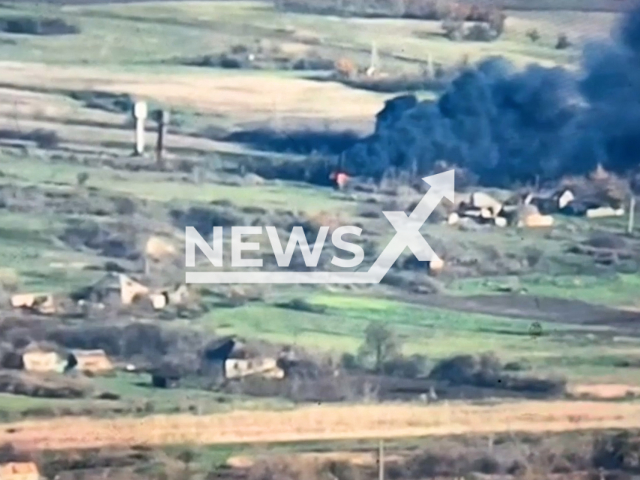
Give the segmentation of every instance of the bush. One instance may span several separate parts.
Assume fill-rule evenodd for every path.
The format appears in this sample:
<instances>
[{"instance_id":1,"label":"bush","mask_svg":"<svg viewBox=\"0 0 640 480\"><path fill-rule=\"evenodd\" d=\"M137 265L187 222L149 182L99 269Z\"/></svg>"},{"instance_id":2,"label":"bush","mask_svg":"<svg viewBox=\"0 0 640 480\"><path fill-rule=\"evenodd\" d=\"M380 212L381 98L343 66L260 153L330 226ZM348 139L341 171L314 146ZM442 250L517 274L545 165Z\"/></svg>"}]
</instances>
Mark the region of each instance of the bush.
<instances>
[{"instance_id":1,"label":"bush","mask_svg":"<svg viewBox=\"0 0 640 480\"><path fill-rule=\"evenodd\" d=\"M597 468L603 468L609 470L636 470L640 468L640 439L632 437L630 431L626 431L610 436L603 436L596 438L593 445L592 460L593 466Z\"/></svg>"},{"instance_id":2,"label":"bush","mask_svg":"<svg viewBox=\"0 0 640 480\"><path fill-rule=\"evenodd\" d=\"M64 20L59 18L13 17L0 18L0 31L15 34L44 35L61 35L76 34L81 31L77 26L69 24Z\"/></svg>"},{"instance_id":3,"label":"bush","mask_svg":"<svg viewBox=\"0 0 640 480\"><path fill-rule=\"evenodd\" d=\"M95 91L76 91L70 93L69 96L73 99L82 103L88 108L93 108L115 113L128 113L132 111L134 100L129 94L117 94L109 92Z\"/></svg>"},{"instance_id":4,"label":"bush","mask_svg":"<svg viewBox=\"0 0 640 480\"><path fill-rule=\"evenodd\" d=\"M46 149L52 149L58 147L60 142L59 136L55 131L44 129L37 129L27 132L23 132L15 130L2 129L0 132L0 138L15 140L30 141L35 143L39 148Z\"/></svg>"},{"instance_id":5,"label":"bush","mask_svg":"<svg viewBox=\"0 0 640 480\"><path fill-rule=\"evenodd\" d=\"M334 69L334 64L333 60L320 57L316 55L310 55L310 56L302 58L297 59L292 65L293 70L326 70L330 71Z\"/></svg>"},{"instance_id":6,"label":"bush","mask_svg":"<svg viewBox=\"0 0 640 480\"><path fill-rule=\"evenodd\" d=\"M136 212L137 208L135 201L128 197L117 197L112 199L115 206L116 212L120 215L132 215Z\"/></svg>"},{"instance_id":7,"label":"bush","mask_svg":"<svg viewBox=\"0 0 640 480\"><path fill-rule=\"evenodd\" d=\"M392 376L396 377L414 379L424 376L427 372L427 358L421 355L413 355L409 357L398 357L388 361L383 364L383 373Z\"/></svg>"},{"instance_id":8,"label":"bush","mask_svg":"<svg viewBox=\"0 0 640 480\"><path fill-rule=\"evenodd\" d=\"M537 43L541 37L539 31L534 28L529 30L526 33L527 37L534 43Z\"/></svg>"},{"instance_id":9,"label":"bush","mask_svg":"<svg viewBox=\"0 0 640 480\"><path fill-rule=\"evenodd\" d=\"M312 304L303 299L297 298L286 302L277 303L276 306L282 308L296 310L305 312L321 314L325 312L327 308L323 305Z\"/></svg>"},{"instance_id":10,"label":"bush","mask_svg":"<svg viewBox=\"0 0 640 480\"><path fill-rule=\"evenodd\" d=\"M445 19L442 24L442 28L444 32L445 37L451 40L456 41L461 40L464 36L464 24L462 21L451 19Z\"/></svg>"},{"instance_id":11,"label":"bush","mask_svg":"<svg viewBox=\"0 0 640 480\"><path fill-rule=\"evenodd\" d=\"M566 381L560 378L556 379L537 378L533 376L525 377L505 374L506 369L502 365L499 359L491 354L485 354L478 357L467 355L461 355L440 361L432 370L429 375L429 379L446 382L451 385L467 385L485 388L491 388L507 390L514 392L551 396L563 393L566 387ZM509 366L514 369L514 364Z\"/></svg>"},{"instance_id":12,"label":"bush","mask_svg":"<svg viewBox=\"0 0 640 480\"><path fill-rule=\"evenodd\" d=\"M493 31L489 25L485 23L476 23L469 28L466 32L464 36L465 40L472 41L490 42L494 40L498 37L497 32Z\"/></svg>"},{"instance_id":13,"label":"bush","mask_svg":"<svg viewBox=\"0 0 640 480\"><path fill-rule=\"evenodd\" d=\"M340 361L340 365L342 369L350 371L359 370L360 366L358 360L356 356L350 353L344 353L341 357Z\"/></svg>"},{"instance_id":14,"label":"bush","mask_svg":"<svg viewBox=\"0 0 640 480\"><path fill-rule=\"evenodd\" d=\"M77 184L80 186L84 186L88 180L90 176L88 172L81 172L77 174Z\"/></svg>"},{"instance_id":15,"label":"bush","mask_svg":"<svg viewBox=\"0 0 640 480\"><path fill-rule=\"evenodd\" d=\"M60 140L58 135L55 131L43 129L36 129L28 134L31 140L35 142L38 147L44 149L51 149L59 147Z\"/></svg>"},{"instance_id":16,"label":"bush","mask_svg":"<svg viewBox=\"0 0 640 480\"><path fill-rule=\"evenodd\" d=\"M559 50L566 49L572 46L572 45L567 35L563 33L559 35L556 44L555 48Z\"/></svg>"}]
</instances>

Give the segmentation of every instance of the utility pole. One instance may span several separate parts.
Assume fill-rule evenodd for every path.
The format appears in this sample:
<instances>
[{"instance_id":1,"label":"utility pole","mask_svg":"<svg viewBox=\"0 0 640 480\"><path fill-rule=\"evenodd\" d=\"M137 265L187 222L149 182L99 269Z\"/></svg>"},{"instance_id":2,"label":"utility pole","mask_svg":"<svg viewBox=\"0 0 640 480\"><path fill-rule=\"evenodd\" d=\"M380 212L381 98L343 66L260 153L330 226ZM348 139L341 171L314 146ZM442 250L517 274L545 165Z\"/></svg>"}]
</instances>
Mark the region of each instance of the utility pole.
<instances>
[{"instance_id":1,"label":"utility pole","mask_svg":"<svg viewBox=\"0 0 640 480\"><path fill-rule=\"evenodd\" d=\"M433 62L433 58L431 53L428 53L427 62L427 74L429 79L434 79L435 77L435 71Z\"/></svg>"},{"instance_id":2,"label":"utility pole","mask_svg":"<svg viewBox=\"0 0 640 480\"><path fill-rule=\"evenodd\" d=\"M372 41L370 55L370 64L367 70L367 75L370 76L376 74L379 66L379 58L377 46L375 41Z\"/></svg>"},{"instance_id":3,"label":"utility pole","mask_svg":"<svg viewBox=\"0 0 640 480\"><path fill-rule=\"evenodd\" d=\"M380 438L378 448L378 480L384 480L385 476L384 469L384 440Z\"/></svg>"},{"instance_id":4,"label":"utility pole","mask_svg":"<svg viewBox=\"0 0 640 480\"><path fill-rule=\"evenodd\" d=\"M156 163L161 169L164 165L163 157L164 149L164 144L167 132L167 127L169 122L170 116L168 111L164 110L157 110L156 113L157 131L156 154Z\"/></svg>"},{"instance_id":5,"label":"utility pole","mask_svg":"<svg viewBox=\"0 0 640 480\"><path fill-rule=\"evenodd\" d=\"M144 153L145 135L145 120L147 117L147 107L146 102L141 101L134 103L133 112L133 116L135 120L135 147L134 154L141 157Z\"/></svg>"},{"instance_id":6,"label":"utility pole","mask_svg":"<svg viewBox=\"0 0 640 480\"><path fill-rule=\"evenodd\" d=\"M636 195L632 194L630 201L628 217L628 221L627 232L630 236L631 235L633 234L634 226L634 221L635 211L636 201L635 196Z\"/></svg>"}]
</instances>

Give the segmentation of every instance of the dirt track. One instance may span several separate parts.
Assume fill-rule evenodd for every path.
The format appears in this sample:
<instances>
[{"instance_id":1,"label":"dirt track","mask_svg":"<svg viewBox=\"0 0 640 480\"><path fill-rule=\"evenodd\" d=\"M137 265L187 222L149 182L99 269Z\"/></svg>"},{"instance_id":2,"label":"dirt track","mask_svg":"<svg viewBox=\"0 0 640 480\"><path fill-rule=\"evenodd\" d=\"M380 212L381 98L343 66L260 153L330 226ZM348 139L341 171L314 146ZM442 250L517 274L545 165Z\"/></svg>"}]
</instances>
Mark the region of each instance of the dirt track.
<instances>
[{"instance_id":1,"label":"dirt track","mask_svg":"<svg viewBox=\"0 0 640 480\"><path fill-rule=\"evenodd\" d=\"M638 331L640 327L640 314L636 311L622 310L575 300L537 296L524 294L508 294L480 295L461 297L454 297L446 295L430 295L392 294L389 298L422 305L459 311L485 314L542 321L591 325L604 325Z\"/></svg>"},{"instance_id":2,"label":"dirt track","mask_svg":"<svg viewBox=\"0 0 640 480\"><path fill-rule=\"evenodd\" d=\"M231 413L205 416L181 415L114 419L66 418L5 424L0 434L0 443L12 442L16 447L35 450L49 449L58 450L138 445L263 443L323 440L414 437L435 435L466 434L512 431L551 432L585 429L626 428L640 427L640 404L622 403L556 401L558 402L518 402L485 406L458 404L426 406L391 404L352 406L318 406L285 411L239 411Z\"/></svg>"}]
</instances>

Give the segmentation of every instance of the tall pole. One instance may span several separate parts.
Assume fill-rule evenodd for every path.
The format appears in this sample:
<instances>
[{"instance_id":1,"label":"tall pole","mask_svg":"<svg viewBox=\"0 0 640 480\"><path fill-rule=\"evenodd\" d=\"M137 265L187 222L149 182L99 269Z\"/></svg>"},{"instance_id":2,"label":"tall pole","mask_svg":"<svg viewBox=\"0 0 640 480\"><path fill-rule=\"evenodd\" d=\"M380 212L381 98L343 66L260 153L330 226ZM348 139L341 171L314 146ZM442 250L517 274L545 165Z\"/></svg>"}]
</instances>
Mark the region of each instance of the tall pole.
<instances>
[{"instance_id":1,"label":"tall pole","mask_svg":"<svg viewBox=\"0 0 640 480\"><path fill-rule=\"evenodd\" d=\"M628 219L627 233L630 235L633 233L634 227L635 206L636 202L635 195L632 194L630 201Z\"/></svg>"},{"instance_id":2,"label":"tall pole","mask_svg":"<svg viewBox=\"0 0 640 480\"><path fill-rule=\"evenodd\" d=\"M167 128L169 121L169 112L164 110L158 110L156 113L157 131L156 154L156 161L158 166L161 167L164 165L163 157L164 149L164 144L167 132Z\"/></svg>"},{"instance_id":3,"label":"tall pole","mask_svg":"<svg viewBox=\"0 0 640 480\"><path fill-rule=\"evenodd\" d=\"M435 71L433 62L433 58L431 53L428 53L427 62L427 74L429 79L434 79L435 77Z\"/></svg>"},{"instance_id":4,"label":"tall pole","mask_svg":"<svg viewBox=\"0 0 640 480\"><path fill-rule=\"evenodd\" d=\"M139 101L134 104L133 114L135 121L135 148L134 152L136 156L140 156L144 154L145 132L145 128L144 126L147 115L147 107L146 102Z\"/></svg>"},{"instance_id":5,"label":"tall pole","mask_svg":"<svg viewBox=\"0 0 640 480\"><path fill-rule=\"evenodd\" d=\"M384 480L385 475L384 472L384 440L380 438L378 448L378 480Z\"/></svg>"}]
</instances>

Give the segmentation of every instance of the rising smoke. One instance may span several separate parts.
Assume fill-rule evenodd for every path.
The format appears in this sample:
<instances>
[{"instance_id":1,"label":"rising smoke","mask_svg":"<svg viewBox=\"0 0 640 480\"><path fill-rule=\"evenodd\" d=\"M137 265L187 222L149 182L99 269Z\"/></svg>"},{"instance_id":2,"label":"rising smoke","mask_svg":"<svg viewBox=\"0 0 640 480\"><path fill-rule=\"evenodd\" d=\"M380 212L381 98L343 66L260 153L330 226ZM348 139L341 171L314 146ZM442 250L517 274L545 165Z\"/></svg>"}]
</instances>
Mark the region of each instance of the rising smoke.
<instances>
[{"instance_id":1,"label":"rising smoke","mask_svg":"<svg viewBox=\"0 0 640 480\"><path fill-rule=\"evenodd\" d=\"M560 67L548 68L533 64L522 71L503 58L491 58L461 73L448 87L437 101L418 101L412 96L402 96L388 101L377 117L375 133L344 153L344 166L348 173L378 177L391 169L414 171L419 174L429 173L437 161L472 171L483 184L508 185L514 182L529 182L538 177L544 180L565 175L591 172L599 162L608 170L623 173L640 165L640 7L624 17L608 43L589 46L584 52L582 69L578 73Z\"/></svg>"}]
</instances>

